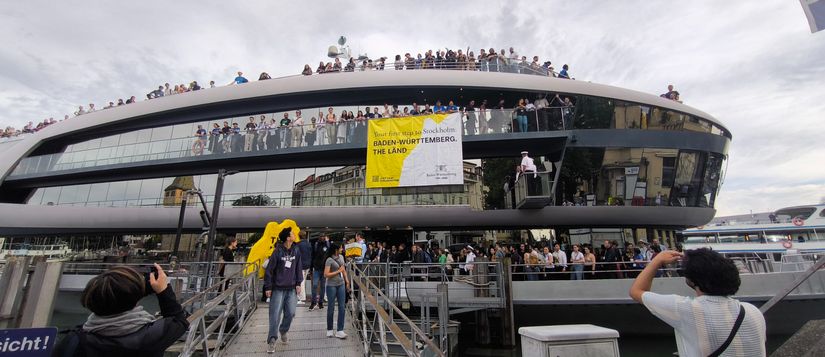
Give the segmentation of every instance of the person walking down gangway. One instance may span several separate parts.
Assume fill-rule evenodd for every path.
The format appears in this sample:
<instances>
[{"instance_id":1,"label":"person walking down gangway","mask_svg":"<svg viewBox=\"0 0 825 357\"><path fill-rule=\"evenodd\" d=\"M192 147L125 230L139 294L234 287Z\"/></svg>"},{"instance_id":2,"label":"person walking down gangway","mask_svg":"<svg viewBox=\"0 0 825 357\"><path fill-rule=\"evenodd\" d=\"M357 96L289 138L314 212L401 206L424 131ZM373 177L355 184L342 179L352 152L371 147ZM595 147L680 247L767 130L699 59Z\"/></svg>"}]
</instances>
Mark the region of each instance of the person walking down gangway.
<instances>
[{"instance_id":1,"label":"person walking down gangway","mask_svg":"<svg viewBox=\"0 0 825 357\"><path fill-rule=\"evenodd\" d=\"M327 337L335 337L343 340L348 335L344 332L345 322L345 300L346 294L349 289L349 284L341 247L333 243L328 251L324 266L324 275L326 279L326 293L328 302L327 319ZM337 323L335 332L333 332L333 319L336 306L338 311Z\"/></svg>"},{"instance_id":2,"label":"person walking down gangway","mask_svg":"<svg viewBox=\"0 0 825 357\"><path fill-rule=\"evenodd\" d=\"M276 342L279 338L285 345L289 341L287 335L297 308L297 297L301 292L301 286L303 281L301 256L295 243L296 237L291 228L287 227L280 232L278 242L270 258L265 272L264 285L265 295L270 299L269 314L269 328L267 340L268 346L267 353L275 353Z\"/></svg>"}]
</instances>

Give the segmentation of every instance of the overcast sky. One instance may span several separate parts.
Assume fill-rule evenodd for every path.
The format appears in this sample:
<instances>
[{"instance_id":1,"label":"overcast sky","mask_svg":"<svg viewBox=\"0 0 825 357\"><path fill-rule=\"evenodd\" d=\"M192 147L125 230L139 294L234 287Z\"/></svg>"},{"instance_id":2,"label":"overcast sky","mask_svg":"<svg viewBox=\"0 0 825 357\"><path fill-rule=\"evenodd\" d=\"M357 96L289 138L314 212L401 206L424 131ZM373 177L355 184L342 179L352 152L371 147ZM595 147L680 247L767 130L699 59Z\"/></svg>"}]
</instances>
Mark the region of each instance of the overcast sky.
<instances>
[{"instance_id":1,"label":"overcast sky","mask_svg":"<svg viewBox=\"0 0 825 357\"><path fill-rule=\"evenodd\" d=\"M679 90L685 103L712 114L733 132L727 176L717 206L720 215L768 211L789 205L817 203L825 196L825 45L825 31L811 35L798 0L652 2L648 1L506 1L308 2L289 6L280 1L207 2L199 1L5 1L0 8L0 124L21 127L27 122L52 117L58 120L81 104L95 103L100 107L118 98L141 97L161 83L230 82L238 69L255 79L264 70L274 77L299 73L306 62L314 68L341 34L347 36L353 51L375 57L442 48L501 48L513 46L521 54L571 65L571 73L579 79L659 94L671 83Z\"/></svg>"}]
</instances>

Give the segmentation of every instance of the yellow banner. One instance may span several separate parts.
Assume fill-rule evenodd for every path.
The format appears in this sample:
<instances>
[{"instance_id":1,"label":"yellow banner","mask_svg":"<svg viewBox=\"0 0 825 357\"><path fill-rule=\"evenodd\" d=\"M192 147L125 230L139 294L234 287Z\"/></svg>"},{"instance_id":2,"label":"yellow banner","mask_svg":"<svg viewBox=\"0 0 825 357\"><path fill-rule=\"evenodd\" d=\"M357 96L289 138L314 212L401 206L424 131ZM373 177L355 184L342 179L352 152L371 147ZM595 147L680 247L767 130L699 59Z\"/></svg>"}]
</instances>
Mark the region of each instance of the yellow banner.
<instances>
[{"instance_id":1,"label":"yellow banner","mask_svg":"<svg viewBox=\"0 0 825 357\"><path fill-rule=\"evenodd\" d=\"M454 184L463 184L461 113L435 114L396 118L376 119L369 121L367 153L366 187L373 188Z\"/></svg>"}]
</instances>

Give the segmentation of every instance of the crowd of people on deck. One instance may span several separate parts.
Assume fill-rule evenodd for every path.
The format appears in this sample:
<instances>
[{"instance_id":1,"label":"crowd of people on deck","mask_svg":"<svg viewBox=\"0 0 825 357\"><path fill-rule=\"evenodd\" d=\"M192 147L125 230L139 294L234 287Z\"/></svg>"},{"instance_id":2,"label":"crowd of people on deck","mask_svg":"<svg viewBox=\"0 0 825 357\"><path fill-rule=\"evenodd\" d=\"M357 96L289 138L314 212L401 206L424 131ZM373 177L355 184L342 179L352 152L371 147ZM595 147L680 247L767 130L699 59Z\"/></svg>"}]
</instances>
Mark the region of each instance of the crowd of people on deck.
<instances>
[{"instance_id":1,"label":"crowd of people on deck","mask_svg":"<svg viewBox=\"0 0 825 357\"><path fill-rule=\"evenodd\" d=\"M551 61L540 62L539 56L533 56L531 61L525 56L520 56L511 46L508 53L504 48L497 52L492 46L489 50L480 49L478 57L468 48L465 52L460 49L431 50L420 52L415 56L408 52L403 55L396 54L390 68L397 70L442 69L477 71L505 72L544 75L558 78L573 79L568 72L569 68L568 64L563 65L561 71L556 72ZM381 70L387 68L388 57L380 57L374 60L367 57L350 57L345 65L338 57L331 62L320 62L314 73L319 74L327 73ZM303 75L312 75L313 71L310 65L306 64L302 72Z\"/></svg>"},{"instance_id":2,"label":"crowd of people on deck","mask_svg":"<svg viewBox=\"0 0 825 357\"><path fill-rule=\"evenodd\" d=\"M381 107L364 107L356 113L351 110L337 110L332 107L310 114L308 121L301 110L296 110L292 116L287 111L280 118L273 114L250 116L245 124L227 121L212 123L211 129L198 125L194 134L195 140L191 148L194 155L273 150L294 147L351 143L363 143L366 139L366 122L371 119L404 117L425 114L443 114L462 113L464 135L511 132L543 131L563 128L562 120L569 119L573 112L574 104L570 98L556 95L549 99L544 95L532 101L526 97L508 105L503 98L494 105L490 105L487 100L469 100L465 105L459 106L452 100L444 101L436 100L435 105L413 103L409 106L385 104ZM561 115L554 120L550 108L562 110Z\"/></svg>"},{"instance_id":3,"label":"crowd of people on deck","mask_svg":"<svg viewBox=\"0 0 825 357\"><path fill-rule=\"evenodd\" d=\"M480 50L478 56L468 48L466 52L460 49L430 50L413 56L409 53L395 55L395 60L389 65L395 70L445 69L536 74L566 79L574 79L570 74L568 64L563 65L561 71L556 72L551 61L540 62L539 56L533 56L531 61L525 56L520 56L511 46L508 51L504 49L497 51L493 48ZM364 57L358 59L352 58L344 65L338 57L332 62L321 62L314 72L308 63L302 71L302 75L375 70L385 70L388 57L380 57L374 60ZM348 123L344 133L351 134L358 121L362 121L374 117L378 114L382 117L396 117L426 113L425 108L417 108L414 103L412 108L406 107L399 109L394 105L391 110L386 104L380 115L376 107L371 114L368 107L360 116L349 112L335 117L342 122L352 121L356 124L352 129ZM145 100L186 93L217 86L213 80L204 88L195 81L173 85L167 82L146 94ZM35 125L32 121L20 130L8 125L0 134L0 138L16 137L21 134L33 133L57 122L52 116ZM351 137L352 135L343 136L333 135L327 129L321 129L328 136L324 140L316 134L314 141L312 130L307 128L306 132L299 135L310 135L299 139L305 145L337 142L341 138ZM505 130L496 123L489 125L480 118L468 117L468 132L471 128L474 133L481 133L487 130ZM120 98L116 101L110 101L102 109L107 109L135 103L138 98L131 96L127 99ZM81 104L73 113L75 117L98 111L94 103L90 103L85 107ZM465 107L472 111L478 104L478 109L483 116L487 107L501 107L501 103L497 106L486 102L480 103L469 102ZM679 93L670 85L667 93L660 95L665 98L680 102ZM533 103L525 99L524 110L537 109L546 98L542 98ZM229 85L249 83L248 79L239 71ZM329 122L327 113L320 113L316 120L316 125L322 128ZM523 119L519 117L512 130L526 130ZM556 98L558 106L573 106L568 98ZM268 80L272 78L268 73L262 71L257 80ZM275 126L279 127L281 120L273 119L267 123L271 128L273 121L278 121ZM235 130L232 126L228 128L219 127L220 130ZM290 130L290 135L297 134L298 130ZM307 121L302 125L311 126L311 122ZM494 122L496 118L482 118ZM67 113L62 120L71 118ZM519 110L519 106L513 106L514 110ZM291 128L297 125L292 123Z\"/></svg>"}]
</instances>

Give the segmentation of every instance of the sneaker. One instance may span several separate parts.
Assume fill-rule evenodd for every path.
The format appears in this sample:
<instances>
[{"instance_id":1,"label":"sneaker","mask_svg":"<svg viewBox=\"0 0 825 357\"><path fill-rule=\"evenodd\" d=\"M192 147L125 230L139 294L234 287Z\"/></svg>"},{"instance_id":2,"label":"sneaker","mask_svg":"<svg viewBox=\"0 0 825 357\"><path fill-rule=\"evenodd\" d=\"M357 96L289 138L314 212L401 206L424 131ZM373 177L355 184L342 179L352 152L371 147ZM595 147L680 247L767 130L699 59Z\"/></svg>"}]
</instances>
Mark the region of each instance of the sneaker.
<instances>
[{"instance_id":1,"label":"sneaker","mask_svg":"<svg viewBox=\"0 0 825 357\"><path fill-rule=\"evenodd\" d=\"M318 309L324 309L324 305L322 301L319 301L318 305Z\"/></svg>"},{"instance_id":2,"label":"sneaker","mask_svg":"<svg viewBox=\"0 0 825 357\"><path fill-rule=\"evenodd\" d=\"M309 309L309 311L313 311L316 307L316 303L313 302L310 306Z\"/></svg>"},{"instance_id":3,"label":"sneaker","mask_svg":"<svg viewBox=\"0 0 825 357\"><path fill-rule=\"evenodd\" d=\"M275 353L276 345L276 340L272 338L268 344L267 353L271 354Z\"/></svg>"},{"instance_id":4,"label":"sneaker","mask_svg":"<svg viewBox=\"0 0 825 357\"><path fill-rule=\"evenodd\" d=\"M302 300L298 300L297 302L298 303L296 304L301 306L305 304L306 303Z\"/></svg>"},{"instance_id":5,"label":"sneaker","mask_svg":"<svg viewBox=\"0 0 825 357\"><path fill-rule=\"evenodd\" d=\"M333 330L327 330L326 335L329 339L330 338L334 336L334 334Z\"/></svg>"},{"instance_id":6,"label":"sneaker","mask_svg":"<svg viewBox=\"0 0 825 357\"><path fill-rule=\"evenodd\" d=\"M287 334L286 332L282 332L281 334L280 332L280 339L283 344L287 344L289 343L288 339Z\"/></svg>"},{"instance_id":7,"label":"sneaker","mask_svg":"<svg viewBox=\"0 0 825 357\"><path fill-rule=\"evenodd\" d=\"M336 338L343 339L347 338L347 334L343 331L336 331L334 335Z\"/></svg>"}]
</instances>

